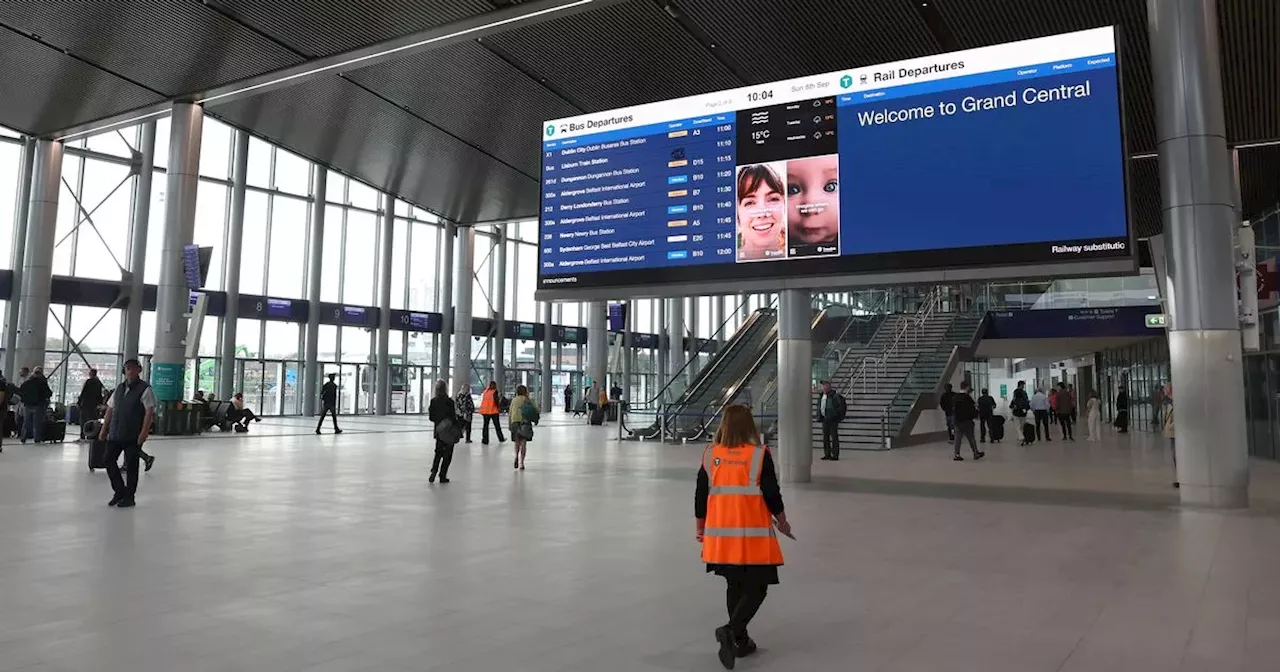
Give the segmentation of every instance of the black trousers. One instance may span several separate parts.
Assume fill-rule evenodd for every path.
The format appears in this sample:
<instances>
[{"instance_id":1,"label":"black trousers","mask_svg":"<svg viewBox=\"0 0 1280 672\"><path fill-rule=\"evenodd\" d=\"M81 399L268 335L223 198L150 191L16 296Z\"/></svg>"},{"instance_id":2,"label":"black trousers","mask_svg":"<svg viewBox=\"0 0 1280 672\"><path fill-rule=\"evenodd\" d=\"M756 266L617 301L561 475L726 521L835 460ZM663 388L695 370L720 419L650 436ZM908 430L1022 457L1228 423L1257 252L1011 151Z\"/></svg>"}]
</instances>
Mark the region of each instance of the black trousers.
<instances>
[{"instance_id":1,"label":"black trousers","mask_svg":"<svg viewBox=\"0 0 1280 672\"><path fill-rule=\"evenodd\" d=\"M450 465L453 458L454 446L437 440L432 464L431 475L438 475L443 478L447 478Z\"/></svg>"},{"instance_id":2,"label":"black trousers","mask_svg":"<svg viewBox=\"0 0 1280 672\"><path fill-rule=\"evenodd\" d=\"M108 441L106 469L114 492L125 501L133 500L137 490L141 447L134 442ZM124 465L127 472L127 482L122 476L120 467L118 463L122 453L124 457Z\"/></svg>"},{"instance_id":3,"label":"black trousers","mask_svg":"<svg viewBox=\"0 0 1280 672\"><path fill-rule=\"evenodd\" d=\"M1058 422L1062 429L1063 439L1066 440L1074 440L1073 431L1073 425L1074 421L1072 417L1071 413L1058 413Z\"/></svg>"},{"instance_id":4,"label":"black trousers","mask_svg":"<svg viewBox=\"0 0 1280 672\"><path fill-rule=\"evenodd\" d=\"M975 426L975 420L955 421L954 425L955 434L953 442L954 448L954 454L958 456L961 454L961 445L963 440L967 439L971 449L972 453L976 456L978 452L974 436Z\"/></svg>"},{"instance_id":5,"label":"black trousers","mask_svg":"<svg viewBox=\"0 0 1280 672\"><path fill-rule=\"evenodd\" d=\"M1049 411L1045 410L1035 410L1034 414L1037 440L1043 439L1051 442ZM1041 429L1042 425L1044 430L1043 437L1041 434Z\"/></svg>"},{"instance_id":6,"label":"black trousers","mask_svg":"<svg viewBox=\"0 0 1280 672\"><path fill-rule=\"evenodd\" d=\"M572 411L571 404L571 398L566 397L564 405L565 411L566 413L570 413Z\"/></svg>"},{"instance_id":7,"label":"black trousers","mask_svg":"<svg viewBox=\"0 0 1280 672\"><path fill-rule=\"evenodd\" d=\"M980 416L978 420L979 426L980 438L982 442L986 442L988 431L992 417L993 416Z\"/></svg>"},{"instance_id":8,"label":"black trousers","mask_svg":"<svg viewBox=\"0 0 1280 672\"><path fill-rule=\"evenodd\" d=\"M334 430L336 431L340 428L338 426L336 405L324 404L318 422L316 429L318 432L321 428L326 415L331 416Z\"/></svg>"},{"instance_id":9,"label":"black trousers","mask_svg":"<svg viewBox=\"0 0 1280 672\"><path fill-rule=\"evenodd\" d=\"M458 418L457 421L462 431L462 435L466 442L471 443L471 436L473 425L473 416L468 416L464 418Z\"/></svg>"},{"instance_id":10,"label":"black trousers","mask_svg":"<svg viewBox=\"0 0 1280 672\"><path fill-rule=\"evenodd\" d=\"M840 451L839 432L839 422L827 421L822 421L823 437L823 445L824 457L838 459Z\"/></svg>"},{"instance_id":11,"label":"black trousers","mask_svg":"<svg viewBox=\"0 0 1280 672\"><path fill-rule=\"evenodd\" d=\"M500 420L500 416L496 415L483 415L482 439L482 443L486 444L489 443L489 426L492 424L496 433L497 440L500 442L505 442L505 437L502 431Z\"/></svg>"},{"instance_id":12,"label":"black trousers","mask_svg":"<svg viewBox=\"0 0 1280 672\"><path fill-rule=\"evenodd\" d=\"M747 638L747 627L767 597L767 585L763 584L747 583L727 579L726 603L729 620L728 626L738 640Z\"/></svg>"}]
</instances>

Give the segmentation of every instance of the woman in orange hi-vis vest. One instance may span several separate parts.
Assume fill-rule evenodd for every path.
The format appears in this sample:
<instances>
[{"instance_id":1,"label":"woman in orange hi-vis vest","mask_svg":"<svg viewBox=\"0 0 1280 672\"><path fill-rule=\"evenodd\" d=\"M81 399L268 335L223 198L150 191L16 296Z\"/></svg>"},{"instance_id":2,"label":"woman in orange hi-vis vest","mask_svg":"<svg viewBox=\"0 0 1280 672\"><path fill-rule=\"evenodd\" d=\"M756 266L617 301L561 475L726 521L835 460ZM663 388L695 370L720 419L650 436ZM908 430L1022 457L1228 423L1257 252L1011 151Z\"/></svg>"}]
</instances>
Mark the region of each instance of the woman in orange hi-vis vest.
<instances>
[{"instance_id":1,"label":"woman in orange hi-vis vest","mask_svg":"<svg viewBox=\"0 0 1280 672\"><path fill-rule=\"evenodd\" d=\"M778 584L778 569L784 559L774 528L791 537L791 528L786 518L775 466L768 450L763 445L753 417L747 406L727 406L712 446L706 449L698 475L695 502L698 541L703 545L702 557L708 571L726 578L729 623L715 630L721 664L733 670L736 658L750 655L758 648L748 635L747 626L765 600L768 585Z\"/></svg>"},{"instance_id":2,"label":"woman in orange hi-vis vest","mask_svg":"<svg viewBox=\"0 0 1280 672\"><path fill-rule=\"evenodd\" d=\"M487 445L489 441L489 428L492 423L499 442L504 442L505 438L502 431L499 417L501 413L498 396L498 390L496 381L491 381L483 394L479 411L483 419L482 432L482 444Z\"/></svg>"}]
</instances>

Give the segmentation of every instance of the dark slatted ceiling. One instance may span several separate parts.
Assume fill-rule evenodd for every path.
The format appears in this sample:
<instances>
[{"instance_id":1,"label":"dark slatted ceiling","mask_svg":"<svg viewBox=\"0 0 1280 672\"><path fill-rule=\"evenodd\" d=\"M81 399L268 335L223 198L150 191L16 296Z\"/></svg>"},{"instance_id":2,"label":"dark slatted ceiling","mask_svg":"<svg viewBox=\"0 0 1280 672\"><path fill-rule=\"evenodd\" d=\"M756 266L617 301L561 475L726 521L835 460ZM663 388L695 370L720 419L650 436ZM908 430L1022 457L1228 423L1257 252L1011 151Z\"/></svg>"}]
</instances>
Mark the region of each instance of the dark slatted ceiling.
<instances>
[{"instance_id":1,"label":"dark slatted ceiling","mask_svg":"<svg viewBox=\"0 0 1280 672\"><path fill-rule=\"evenodd\" d=\"M0 23L20 32L39 36L39 40L167 96L176 96L287 67L306 60L287 49L192 0L109 0L89 2L58 0L42 0L38 2L0 2Z\"/></svg>"},{"instance_id":2,"label":"dark slatted ceiling","mask_svg":"<svg viewBox=\"0 0 1280 672\"><path fill-rule=\"evenodd\" d=\"M1259 147L1243 148L1239 150L1239 163L1240 183L1243 217L1247 219L1254 219L1280 206L1280 145Z\"/></svg>"},{"instance_id":3,"label":"dark slatted ceiling","mask_svg":"<svg viewBox=\"0 0 1280 672\"><path fill-rule=\"evenodd\" d=\"M161 96L120 78L8 30L0 28L0 101L0 125L33 135L43 135L85 120L101 118L160 101Z\"/></svg>"},{"instance_id":4,"label":"dark slatted ceiling","mask_svg":"<svg viewBox=\"0 0 1280 672\"><path fill-rule=\"evenodd\" d=\"M934 54L941 50L915 9L908 2L876 0L846 0L834 4L829 0L792 0L785 3L783 12L776 0L676 0L673 4L714 40L717 48L756 84Z\"/></svg>"},{"instance_id":5,"label":"dark slatted ceiling","mask_svg":"<svg viewBox=\"0 0 1280 672\"><path fill-rule=\"evenodd\" d=\"M580 111L473 40L387 63L347 73L351 80L369 88L400 106L406 107L431 123L536 178L540 171L540 121L577 115Z\"/></svg>"},{"instance_id":6,"label":"dark slatted ceiling","mask_svg":"<svg viewBox=\"0 0 1280 672\"><path fill-rule=\"evenodd\" d=\"M1159 169L1158 161L1155 157L1130 160L1128 166L1128 182L1130 202L1130 213L1135 234L1140 238L1145 238L1159 233L1163 230L1161 208ZM1048 208L1053 204L1046 204Z\"/></svg>"},{"instance_id":7,"label":"dark slatted ceiling","mask_svg":"<svg viewBox=\"0 0 1280 672\"><path fill-rule=\"evenodd\" d=\"M473 148L340 77L328 77L231 103L210 105L209 111L233 124L246 127L305 156L362 179L454 221L473 222L536 215L539 206L536 180L489 158Z\"/></svg>"},{"instance_id":8,"label":"dark slatted ceiling","mask_svg":"<svg viewBox=\"0 0 1280 672\"><path fill-rule=\"evenodd\" d=\"M1275 0L1219 0L1219 15L1223 38L1221 44L1225 109L1228 138L1235 143L1241 143L1280 139L1280 3ZM1276 164L1272 164L1272 175L1278 174Z\"/></svg>"},{"instance_id":9,"label":"dark slatted ceiling","mask_svg":"<svg viewBox=\"0 0 1280 672\"><path fill-rule=\"evenodd\" d=\"M1150 69L1150 52L1146 28L1146 0L1054 0L1049 2L1020 0L934 0L934 4L962 47L966 49L1110 25L1118 25L1121 29L1120 58L1122 62L1127 141L1132 153L1154 152L1156 133Z\"/></svg>"},{"instance_id":10,"label":"dark slatted ceiling","mask_svg":"<svg viewBox=\"0 0 1280 672\"><path fill-rule=\"evenodd\" d=\"M485 13L495 9L494 3L484 0L212 0L211 4L303 54L313 57L325 56L344 52Z\"/></svg>"},{"instance_id":11,"label":"dark slatted ceiling","mask_svg":"<svg viewBox=\"0 0 1280 672\"><path fill-rule=\"evenodd\" d=\"M604 7L587 12L505 32L485 38L484 42L521 63L537 76L545 77L592 112L709 92L742 85L734 75L652 0L634 0L624 4ZM525 119L520 122L537 132L540 120Z\"/></svg>"}]
</instances>

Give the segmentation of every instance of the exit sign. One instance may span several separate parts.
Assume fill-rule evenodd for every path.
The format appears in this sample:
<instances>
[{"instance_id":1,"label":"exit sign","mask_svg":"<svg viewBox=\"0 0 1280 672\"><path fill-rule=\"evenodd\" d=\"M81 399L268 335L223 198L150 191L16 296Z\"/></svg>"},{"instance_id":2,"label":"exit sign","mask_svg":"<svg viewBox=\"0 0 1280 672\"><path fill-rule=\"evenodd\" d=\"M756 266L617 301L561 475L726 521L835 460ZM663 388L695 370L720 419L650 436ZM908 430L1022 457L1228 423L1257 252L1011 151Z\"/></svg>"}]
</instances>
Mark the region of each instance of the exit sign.
<instances>
[{"instance_id":1,"label":"exit sign","mask_svg":"<svg viewBox=\"0 0 1280 672\"><path fill-rule=\"evenodd\" d=\"M1149 328L1166 328L1168 317L1166 314L1149 314L1145 316L1145 326Z\"/></svg>"}]
</instances>

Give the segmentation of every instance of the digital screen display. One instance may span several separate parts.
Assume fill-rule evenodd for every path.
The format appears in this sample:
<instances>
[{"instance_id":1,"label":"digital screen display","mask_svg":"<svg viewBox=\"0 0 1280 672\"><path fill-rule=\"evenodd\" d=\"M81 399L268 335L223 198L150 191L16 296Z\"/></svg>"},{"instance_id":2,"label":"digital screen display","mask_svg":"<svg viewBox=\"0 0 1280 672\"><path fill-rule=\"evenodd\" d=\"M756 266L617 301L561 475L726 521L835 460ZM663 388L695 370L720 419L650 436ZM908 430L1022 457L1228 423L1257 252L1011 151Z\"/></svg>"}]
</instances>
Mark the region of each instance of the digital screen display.
<instances>
[{"instance_id":1,"label":"digital screen display","mask_svg":"<svg viewBox=\"0 0 1280 672\"><path fill-rule=\"evenodd\" d=\"M200 263L200 247L194 244L184 245L182 257L184 278L189 290L195 290L201 288L203 284Z\"/></svg>"},{"instance_id":2,"label":"digital screen display","mask_svg":"<svg viewBox=\"0 0 1280 672\"><path fill-rule=\"evenodd\" d=\"M281 299L273 299L269 298L266 300L265 311L267 317L272 317L286 319L291 318L292 304L291 300Z\"/></svg>"},{"instance_id":3,"label":"digital screen display","mask_svg":"<svg viewBox=\"0 0 1280 672\"><path fill-rule=\"evenodd\" d=\"M408 316L408 326L413 329L422 330L429 330L431 320L429 314L417 313L410 313Z\"/></svg>"},{"instance_id":4,"label":"digital screen display","mask_svg":"<svg viewBox=\"0 0 1280 672\"><path fill-rule=\"evenodd\" d=\"M343 306L343 321L349 324L364 325L366 321L366 311L364 307Z\"/></svg>"},{"instance_id":5,"label":"digital screen display","mask_svg":"<svg viewBox=\"0 0 1280 672\"><path fill-rule=\"evenodd\" d=\"M831 275L1132 258L1134 251L1128 222L1120 92L1114 28L1097 29L767 84L547 122L542 127L543 155L539 288L549 290Z\"/></svg>"}]
</instances>

